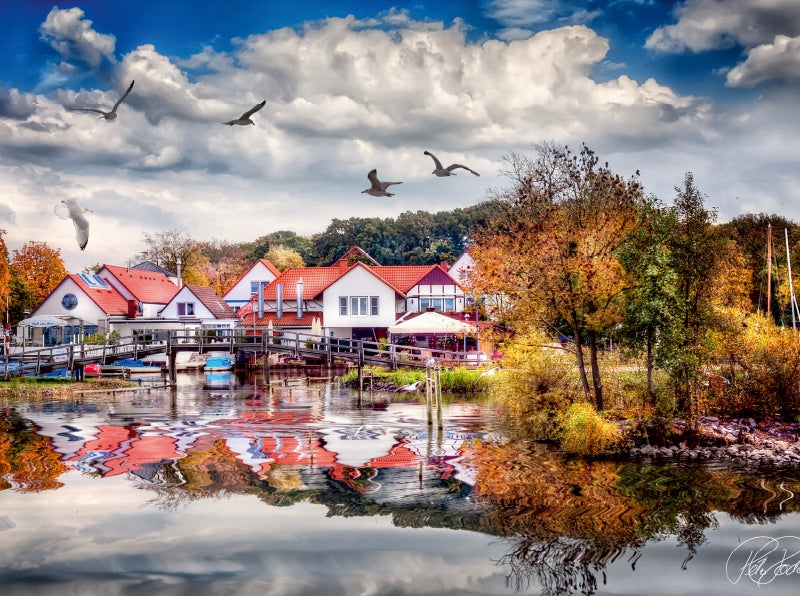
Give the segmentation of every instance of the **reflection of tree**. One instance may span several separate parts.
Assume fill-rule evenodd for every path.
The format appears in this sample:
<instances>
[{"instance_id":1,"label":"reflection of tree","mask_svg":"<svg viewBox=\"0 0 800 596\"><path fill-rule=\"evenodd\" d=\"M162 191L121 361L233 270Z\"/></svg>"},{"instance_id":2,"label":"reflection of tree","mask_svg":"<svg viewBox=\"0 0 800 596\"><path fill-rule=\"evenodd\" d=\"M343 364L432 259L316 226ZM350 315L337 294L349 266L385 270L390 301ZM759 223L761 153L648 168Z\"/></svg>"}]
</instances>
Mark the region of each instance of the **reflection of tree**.
<instances>
[{"instance_id":1,"label":"reflection of tree","mask_svg":"<svg viewBox=\"0 0 800 596\"><path fill-rule=\"evenodd\" d=\"M58 488L63 485L57 478L69 469L60 461L49 439L37 434L34 425L23 418L14 409L3 409L0 413L0 490L11 488L12 484L15 490L23 492L33 492Z\"/></svg>"},{"instance_id":2,"label":"reflection of tree","mask_svg":"<svg viewBox=\"0 0 800 596\"><path fill-rule=\"evenodd\" d=\"M512 537L512 548L499 562L510 569L509 584L519 590L526 588L531 581L538 581L545 594L580 592L591 594L597 589L597 574L626 550L641 548L646 542L674 536L687 550L684 569L706 541L705 530L717 527L716 512L725 512L749 523L773 520L783 512L800 509L788 496L800 492L799 482L778 481L723 469L698 466L650 465L563 457L540 447L525 447L518 444L483 444L475 443L469 454L478 471L475 492L478 499L488 510L489 523L498 529L498 534ZM783 490L782 502L773 488Z\"/></svg>"}]
</instances>

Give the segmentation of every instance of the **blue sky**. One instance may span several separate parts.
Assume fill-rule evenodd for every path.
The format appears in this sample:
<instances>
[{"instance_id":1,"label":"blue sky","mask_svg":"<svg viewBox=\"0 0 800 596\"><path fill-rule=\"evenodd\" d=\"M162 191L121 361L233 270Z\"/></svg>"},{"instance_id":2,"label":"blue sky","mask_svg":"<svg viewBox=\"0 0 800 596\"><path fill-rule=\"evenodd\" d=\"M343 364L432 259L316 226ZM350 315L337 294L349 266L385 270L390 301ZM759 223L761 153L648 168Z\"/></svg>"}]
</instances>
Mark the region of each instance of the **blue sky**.
<instances>
[{"instance_id":1,"label":"blue sky","mask_svg":"<svg viewBox=\"0 0 800 596\"><path fill-rule=\"evenodd\" d=\"M0 223L11 251L29 240L44 240L61 251L71 271L99 262L121 264L143 249L143 234L177 229L198 240L247 241L284 228L305 235L324 230L333 218L394 217L403 212L448 210L475 204L508 185L502 173L507 155L531 153L536 142L586 143L622 175L639 170L647 191L669 202L687 170L723 220L748 212L776 213L800 221L800 172L797 166L800 106L800 3L795 0L613 0L609 2L542 0L305 2L100 0L66 3L0 1L0 43L5 57L0 69ZM91 236L85 252L78 250L69 222L54 216L53 205L71 197L90 210ZM392 199L377 199L361 193L374 166L382 179L403 180ZM426 148L444 161L465 163L482 174L435 179ZM70 108L110 108L133 79L137 83L112 122ZM267 106L253 117L256 126L228 127L220 125L266 98Z\"/></svg>"}]
</instances>

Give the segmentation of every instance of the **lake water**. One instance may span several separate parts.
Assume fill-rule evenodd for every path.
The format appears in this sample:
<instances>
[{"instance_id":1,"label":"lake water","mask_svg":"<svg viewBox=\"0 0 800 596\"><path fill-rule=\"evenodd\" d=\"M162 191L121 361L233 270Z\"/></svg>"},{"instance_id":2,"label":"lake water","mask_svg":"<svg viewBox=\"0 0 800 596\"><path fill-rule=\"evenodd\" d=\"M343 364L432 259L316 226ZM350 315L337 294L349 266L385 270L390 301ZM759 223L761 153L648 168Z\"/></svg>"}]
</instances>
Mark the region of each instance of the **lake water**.
<instances>
[{"instance_id":1,"label":"lake water","mask_svg":"<svg viewBox=\"0 0 800 596\"><path fill-rule=\"evenodd\" d=\"M800 585L800 482L795 474L743 473L716 465L676 466L568 458L547 446L513 439L504 432L497 405L485 396L444 396L443 429L428 425L424 394L358 393L331 383L221 374L207 377L201 373L179 375L178 389L88 395L75 399L4 400L0 407L0 594L88 595L147 594L371 595L657 594L796 594Z\"/></svg>"}]
</instances>

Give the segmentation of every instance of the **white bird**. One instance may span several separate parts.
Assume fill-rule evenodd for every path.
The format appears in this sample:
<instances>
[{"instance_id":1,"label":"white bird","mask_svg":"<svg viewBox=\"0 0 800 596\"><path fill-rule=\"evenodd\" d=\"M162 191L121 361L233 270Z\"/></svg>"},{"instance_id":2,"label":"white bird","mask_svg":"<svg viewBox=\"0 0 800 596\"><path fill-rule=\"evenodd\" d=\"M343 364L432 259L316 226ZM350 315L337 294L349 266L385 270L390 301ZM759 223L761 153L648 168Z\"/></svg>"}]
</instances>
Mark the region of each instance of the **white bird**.
<instances>
[{"instance_id":1,"label":"white bird","mask_svg":"<svg viewBox=\"0 0 800 596\"><path fill-rule=\"evenodd\" d=\"M132 81L123 95L118 100L109 112L98 109L88 108L69 108L73 111L89 111L101 114L100 119L113 120L117 118L117 109L131 91L134 85L134 81Z\"/></svg>"},{"instance_id":2,"label":"white bird","mask_svg":"<svg viewBox=\"0 0 800 596\"><path fill-rule=\"evenodd\" d=\"M444 169L441 163L433 154L426 150L424 154L430 156L434 160L435 168L432 173L439 177L444 177L452 175L457 175L452 170L459 168L466 170L479 177L479 173L461 164L453 164Z\"/></svg>"},{"instance_id":3,"label":"white bird","mask_svg":"<svg viewBox=\"0 0 800 596\"><path fill-rule=\"evenodd\" d=\"M84 250L88 242L89 230L89 223L83 214L92 210L79 206L74 199L67 199L62 201L54 208L55 214L64 219L72 219L75 228L77 241L81 250Z\"/></svg>"},{"instance_id":4,"label":"white bird","mask_svg":"<svg viewBox=\"0 0 800 596\"><path fill-rule=\"evenodd\" d=\"M479 376L476 380L476 382L482 378L488 376L492 376L496 374L497 372L501 370L500 367L492 367L486 371L479 375Z\"/></svg>"},{"instance_id":5,"label":"white bird","mask_svg":"<svg viewBox=\"0 0 800 596\"><path fill-rule=\"evenodd\" d=\"M258 111L266 105L266 99L260 103L255 105L254 107L242 114L239 118L222 123L230 126L235 125L256 125L250 118L254 113Z\"/></svg>"},{"instance_id":6,"label":"white bird","mask_svg":"<svg viewBox=\"0 0 800 596\"><path fill-rule=\"evenodd\" d=\"M417 391L422 383L422 381L415 381L415 382L399 387L394 392L413 392Z\"/></svg>"},{"instance_id":7,"label":"white bird","mask_svg":"<svg viewBox=\"0 0 800 596\"><path fill-rule=\"evenodd\" d=\"M391 185L402 184L402 182L382 182L378 180L376 168L368 173L367 177L371 183L371 187L360 192L369 194L376 197L385 196L389 197L394 196L394 193L387 192L387 188Z\"/></svg>"}]
</instances>

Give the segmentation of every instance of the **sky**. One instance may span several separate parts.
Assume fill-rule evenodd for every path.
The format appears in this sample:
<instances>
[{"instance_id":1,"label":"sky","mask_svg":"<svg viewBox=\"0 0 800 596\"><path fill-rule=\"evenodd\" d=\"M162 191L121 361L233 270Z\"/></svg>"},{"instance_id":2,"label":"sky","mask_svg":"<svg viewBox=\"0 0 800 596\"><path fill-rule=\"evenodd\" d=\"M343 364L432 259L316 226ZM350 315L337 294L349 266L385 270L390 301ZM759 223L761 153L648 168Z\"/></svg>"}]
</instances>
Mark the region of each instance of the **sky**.
<instances>
[{"instance_id":1,"label":"sky","mask_svg":"<svg viewBox=\"0 0 800 596\"><path fill-rule=\"evenodd\" d=\"M557 143L578 151L584 143L617 173L626 177L638 172L647 192L670 204L688 171L721 222L746 213L776 214L800 222L800 2L796 0L612 0L580 2L576 0L321 1L97 0L59 4L37 0L0 0L0 225L10 252L33 240L58 249L71 273L101 263L123 265L146 249L144 235L177 230L198 241L248 242L281 229L307 236L324 231L334 218L395 218L406 211L447 211L480 203L511 184L505 173L510 155L534 156L537 143ZM84 252L79 249L71 222L58 217L56 205L71 197L86 209L91 232ZM392 198L367 196L367 172L375 167L381 180L399 181ZM446 164L461 163L480 173L437 178L426 149ZM74 108L110 109L133 80L135 85L111 121ZM223 125L265 99L249 126Z\"/></svg>"}]
</instances>

